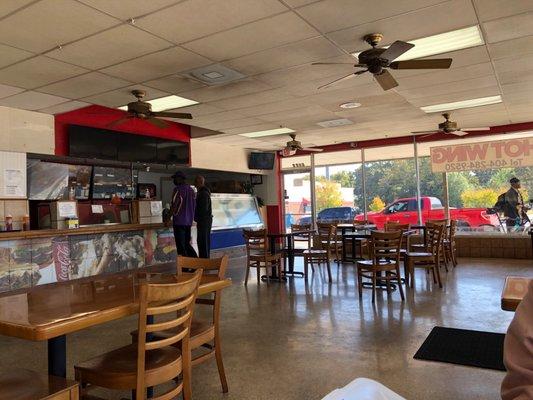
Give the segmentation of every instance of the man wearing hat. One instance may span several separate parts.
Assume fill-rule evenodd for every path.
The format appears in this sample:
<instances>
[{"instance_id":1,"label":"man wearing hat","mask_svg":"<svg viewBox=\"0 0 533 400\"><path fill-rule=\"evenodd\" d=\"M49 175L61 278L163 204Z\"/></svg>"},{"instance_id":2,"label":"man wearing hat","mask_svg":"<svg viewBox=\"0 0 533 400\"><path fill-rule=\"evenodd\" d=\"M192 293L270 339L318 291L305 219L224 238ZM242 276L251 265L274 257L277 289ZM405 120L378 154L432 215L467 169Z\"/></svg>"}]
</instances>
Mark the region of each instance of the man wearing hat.
<instances>
[{"instance_id":1,"label":"man wearing hat","mask_svg":"<svg viewBox=\"0 0 533 400\"><path fill-rule=\"evenodd\" d=\"M518 178L514 177L509 180L511 187L505 194L505 201L506 205L504 208L504 214L506 218L506 223L508 228L522 225L529 220L526 211L530 208L525 205L522 195L519 189L521 188L520 180Z\"/></svg>"},{"instance_id":2,"label":"man wearing hat","mask_svg":"<svg viewBox=\"0 0 533 400\"><path fill-rule=\"evenodd\" d=\"M173 222L173 226L176 245L178 255L190 257L197 257L196 251L191 244L191 229L195 212L195 193L191 186L186 183L186 176L182 171L178 171L172 176L175 186L172 197L171 212Z\"/></svg>"}]
</instances>

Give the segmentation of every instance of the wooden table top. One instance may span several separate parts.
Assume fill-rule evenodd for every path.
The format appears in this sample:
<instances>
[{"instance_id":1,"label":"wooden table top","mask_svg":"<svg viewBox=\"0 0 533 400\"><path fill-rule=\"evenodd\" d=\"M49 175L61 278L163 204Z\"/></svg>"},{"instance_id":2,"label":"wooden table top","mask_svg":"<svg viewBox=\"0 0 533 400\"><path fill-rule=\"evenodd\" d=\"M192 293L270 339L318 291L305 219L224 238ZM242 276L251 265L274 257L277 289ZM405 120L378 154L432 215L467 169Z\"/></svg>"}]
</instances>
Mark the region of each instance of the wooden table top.
<instances>
[{"instance_id":1,"label":"wooden table top","mask_svg":"<svg viewBox=\"0 0 533 400\"><path fill-rule=\"evenodd\" d=\"M74 391L78 394L78 383L73 381L50 375L39 373L24 369L10 369L0 375L0 400L38 400L47 399L51 397L55 399L69 399L73 398L66 391Z\"/></svg>"},{"instance_id":2,"label":"wooden table top","mask_svg":"<svg viewBox=\"0 0 533 400\"><path fill-rule=\"evenodd\" d=\"M45 340L73 332L106 322L132 315L138 313L138 296L137 292L138 282L136 271L126 273L100 277L93 280L76 281L47 285L35 288L25 293L10 295L0 298L0 334L34 341ZM231 279L221 280L215 276L203 276L199 288L199 295L206 294L231 286ZM187 279L192 275L185 273L179 279Z\"/></svg>"},{"instance_id":3,"label":"wooden table top","mask_svg":"<svg viewBox=\"0 0 533 400\"><path fill-rule=\"evenodd\" d=\"M533 278L519 277L512 276L508 276L505 280L505 282L501 297L501 306L502 310L509 311L515 311L521 301L527 292L529 284L533 281Z\"/></svg>"}]
</instances>

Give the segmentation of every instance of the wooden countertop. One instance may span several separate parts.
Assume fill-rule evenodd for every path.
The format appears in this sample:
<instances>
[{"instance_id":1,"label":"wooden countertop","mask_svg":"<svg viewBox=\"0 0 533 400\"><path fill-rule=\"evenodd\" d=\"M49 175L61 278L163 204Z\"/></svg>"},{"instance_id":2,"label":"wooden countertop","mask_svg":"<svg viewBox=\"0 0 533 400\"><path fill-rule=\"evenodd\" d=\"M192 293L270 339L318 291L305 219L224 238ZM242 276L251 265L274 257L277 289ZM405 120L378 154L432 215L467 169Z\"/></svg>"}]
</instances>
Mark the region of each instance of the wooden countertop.
<instances>
[{"instance_id":1,"label":"wooden countertop","mask_svg":"<svg viewBox=\"0 0 533 400\"><path fill-rule=\"evenodd\" d=\"M25 293L10 295L0 298L0 334L34 341L45 340L73 332L106 322L132 315L138 312L138 287L137 270L126 273L95 277L90 280L77 280L69 282L46 285L32 289ZM216 276L207 276L203 275L199 288L199 295L205 294L231 286L231 279L220 279ZM169 272L176 269L172 263L155 269L159 272ZM183 273L180 279L187 279L191 274Z\"/></svg>"},{"instance_id":2,"label":"wooden countertop","mask_svg":"<svg viewBox=\"0 0 533 400\"><path fill-rule=\"evenodd\" d=\"M11 232L0 232L0 241L5 240L29 239L36 238L42 238L63 236L82 235L95 234L113 232L118 232L133 231L149 229L160 229L165 227L165 225L161 223L156 223L154 224L117 224L97 225L82 227L74 229L55 229L35 230Z\"/></svg>"},{"instance_id":3,"label":"wooden countertop","mask_svg":"<svg viewBox=\"0 0 533 400\"><path fill-rule=\"evenodd\" d=\"M501 299L501 306L502 310L511 311L515 311L522 299L525 295L527 293L529 284L533 281L533 278L520 277L512 276L508 276L505 281L505 284L502 292Z\"/></svg>"}]
</instances>

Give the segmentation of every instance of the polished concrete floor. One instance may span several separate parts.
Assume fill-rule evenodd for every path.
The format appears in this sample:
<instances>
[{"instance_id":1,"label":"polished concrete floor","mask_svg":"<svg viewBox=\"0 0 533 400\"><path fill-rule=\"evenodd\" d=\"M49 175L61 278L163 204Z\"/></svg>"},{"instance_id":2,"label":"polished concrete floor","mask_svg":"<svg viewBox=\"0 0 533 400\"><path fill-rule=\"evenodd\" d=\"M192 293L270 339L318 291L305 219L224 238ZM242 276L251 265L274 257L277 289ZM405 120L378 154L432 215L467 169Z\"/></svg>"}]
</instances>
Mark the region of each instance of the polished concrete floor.
<instances>
[{"instance_id":1,"label":"polished concrete floor","mask_svg":"<svg viewBox=\"0 0 533 400\"><path fill-rule=\"evenodd\" d=\"M320 399L329 392L360 376L376 379L408 399L499 399L499 387L505 373L496 371L432 362L413 360L413 355L435 325L504 333L514 314L500 310L500 295L504 279L508 275L533 276L532 260L476 259L461 259L458 267L444 276L444 289L434 288L423 271L418 271L416 289L407 291L407 299L403 304L395 291L389 299L386 293L379 293L375 307L371 302L371 292L366 290L361 302L357 297L353 264L333 268L333 285L325 283L323 272L317 271L306 286L303 278L294 278L285 283L257 284L253 277L247 288L243 284L243 259L233 262L228 273L235 285L224 291L222 321L223 351L230 392L222 395L214 361L196 367L193 371L193 399L290 399L307 400ZM104 351L129 343L129 333L136 325L136 318L129 318L82 331L68 336L68 365L71 373L73 364ZM46 344L0 337L0 372L18 366L46 371ZM108 393L109 398L118 399L123 395Z\"/></svg>"}]
</instances>

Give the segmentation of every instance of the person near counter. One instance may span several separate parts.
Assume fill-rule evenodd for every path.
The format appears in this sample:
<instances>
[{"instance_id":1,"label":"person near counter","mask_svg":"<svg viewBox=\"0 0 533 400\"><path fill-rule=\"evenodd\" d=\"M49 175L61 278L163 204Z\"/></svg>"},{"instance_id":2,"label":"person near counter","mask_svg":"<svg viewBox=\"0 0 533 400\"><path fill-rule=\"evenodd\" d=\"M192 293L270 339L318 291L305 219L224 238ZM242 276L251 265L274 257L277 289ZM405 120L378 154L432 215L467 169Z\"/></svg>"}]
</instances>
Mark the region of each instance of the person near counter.
<instances>
[{"instance_id":1,"label":"person near counter","mask_svg":"<svg viewBox=\"0 0 533 400\"><path fill-rule=\"evenodd\" d=\"M195 179L195 186L197 189L196 204L195 215L194 219L197 224L197 241L199 256L201 258L210 258L210 238L213 219L212 213L211 194L210 190L205 186L205 178L199 175Z\"/></svg>"},{"instance_id":2,"label":"person near counter","mask_svg":"<svg viewBox=\"0 0 533 400\"><path fill-rule=\"evenodd\" d=\"M189 257L197 257L197 253L191 244L191 229L195 213L195 208L196 204L194 191L191 186L186 183L186 175L181 171L177 171L172 177L175 186L172 197L171 211L175 241L178 255Z\"/></svg>"}]
</instances>

